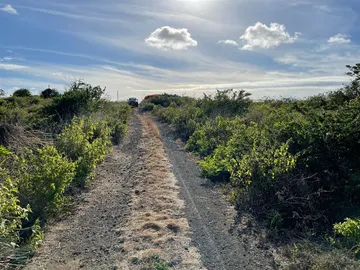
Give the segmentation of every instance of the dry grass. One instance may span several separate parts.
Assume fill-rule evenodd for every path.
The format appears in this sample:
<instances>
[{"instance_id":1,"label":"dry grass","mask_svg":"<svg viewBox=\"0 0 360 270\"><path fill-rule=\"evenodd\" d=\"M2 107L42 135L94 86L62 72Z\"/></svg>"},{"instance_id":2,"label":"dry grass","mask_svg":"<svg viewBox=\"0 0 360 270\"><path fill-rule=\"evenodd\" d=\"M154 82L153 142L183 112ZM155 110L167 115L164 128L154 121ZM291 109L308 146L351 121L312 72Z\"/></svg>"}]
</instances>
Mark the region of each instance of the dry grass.
<instances>
[{"instance_id":1,"label":"dry grass","mask_svg":"<svg viewBox=\"0 0 360 270\"><path fill-rule=\"evenodd\" d=\"M355 256L347 250L343 249L337 249L328 245L322 244L316 244L309 241L304 241L300 242L293 246L289 246L283 249L282 257L278 258L279 265L279 269L288 270L353 270L360 269L360 262L352 257Z\"/></svg>"},{"instance_id":2,"label":"dry grass","mask_svg":"<svg viewBox=\"0 0 360 270\"><path fill-rule=\"evenodd\" d=\"M188 222L183 213L184 202L179 198L178 193L179 188L175 178L171 171L171 165L166 155L162 141L160 139L160 134L158 129L148 116L143 116L141 120L143 124L141 148L146 150L143 157L144 163L141 170L137 172L140 176L133 196L132 203L133 210L127 228L122 228L125 232L126 238L124 246L127 252L127 257L125 261L121 262L120 269L144 269L144 267L151 267L151 260L155 257L172 264L172 269L185 269L189 270L206 269L201 265L199 252L194 248L190 246L189 229Z\"/></svg>"},{"instance_id":3,"label":"dry grass","mask_svg":"<svg viewBox=\"0 0 360 270\"><path fill-rule=\"evenodd\" d=\"M149 132L149 131L158 138L160 138L160 133L157 127L149 117L150 116L145 115L141 117L144 119L142 120L146 123L147 127L147 131Z\"/></svg>"}]
</instances>

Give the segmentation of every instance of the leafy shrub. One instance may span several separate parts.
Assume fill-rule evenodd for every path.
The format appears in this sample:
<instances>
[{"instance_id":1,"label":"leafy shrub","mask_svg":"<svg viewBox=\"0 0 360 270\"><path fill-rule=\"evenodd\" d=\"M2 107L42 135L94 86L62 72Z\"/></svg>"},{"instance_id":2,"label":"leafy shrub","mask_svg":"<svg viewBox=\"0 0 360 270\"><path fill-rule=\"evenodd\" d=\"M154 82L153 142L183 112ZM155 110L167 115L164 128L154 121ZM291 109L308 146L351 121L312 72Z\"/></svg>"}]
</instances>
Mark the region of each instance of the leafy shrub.
<instances>
[{"instance_id":1,"label":"leafy shrub","mask_svg":"<svg viewBox=\"0 0 360 270\"><path fill-rule=\"evenodd\" d=\"M121 140L124 136L126 134L127 128L126 124L125 124L121 121L117 121L117 124L116 122L115 127L112 133L112 136L114 144L118 145L119 144Z\"/></svg>"},{"instance_id":2,"label":"leafy shrub","mask_svg":"<svg viewBox=\"0 0 360 270\"><path fill-rule=\"evenodd\" d=\"M12 180L11 180L7 170L0 168L0 257L1 265L8 260L10 255L14 252L16 245L20 239L19 232L22 228L22 221L26 220L30 208L28 207L25 208L20 206L20 203L18 197L18 191L15 185Z\"/></svg>"},{"instance_id":3,"label":"leafy shrub","mask_svg":"<svg viewBox=\"0 0 360 270\"><path fill-rule=\"evenodd\" d=\"M344 222L334 224L334 231L339 235L343 236L348 243L352 245L360 245L360 219L356 219L346 218Z\"/></svg>"},{"instance_id":4,"label":"leafy shrub","mask_svg":"<svg viewBox=\"0 0 360 270\"><path fill-rule=\"evenodd\" d=\"M156 105L153 103L146 103L142 105L141 106L141 110L144 112L149 112L153 110Z\"/></svg>"},{"instance_id":5,"label":"leafy shrub","mask_svg":"<svg viewBox=\"0 0 360 270\"><path fill-rule=\"evenodd\" d=\"M21 207L18 197L18 191L15 184L13 182L10 177L8 170L4 168L0 168L0 234L0 243L1 245L12 242L16 242L18 237L18 231L21 227L21 220L26 219L29 209L28 207ZM0 163L3 164L7 156L12 155L5 147L0 146L0 156L1 160Z\"/></svg>"},{"instance_id":6,"label":"leafy shrub","mask_svg":"<svg viewBox=\"0 0 360 270\"><path fill-rule=\"evenodd\" d=\"M215 150L217 146L228 141L233 132L238 128L241 123L241 119L228 119L221 116L217 116L214 120L208 120L202 125L196 128L195 132L191 135L186 145L186 149L196 153L203 157L210 155Z\"/></svg>"},{"instance_id":7,"label":"leafy shrub","mask_svg":"<svg viewBox=\"0 0 360 270\"><path fill-rule=\"evenodd\" d=\"M44 90L43 90L40 95L41 98L52 98L60 96L60 93L55 89L48 88Z\"/></svg>"},{"instance_id":8,"label":"leafy shrub","mask_svg":"<svg viewBox=\"0 0 360 270\"><path fill-rule=\"evenodd\" d=\"M199 108L188 104L186 105L178 106L173 101L167 109L161 109L159 106L155 111L154 109L154 114L162 120L173 125L181 138L186 141L194 132L198 124L197 123L202 116L202 110Z\"/></svg>"},{"instance_id":9,"label":"leafy shrub","mask_svg":"<svg viewBox=\"0 0 360 270\"><path fill-rule=\"evenodd\" d=\"M91 176L98 163L104 160L107 154L111 150L110 143L111 145L110 136L111 130L105 121L95 121L91 118L82 119L84 118L75 117L59 136L57 144L59 151L63 153L74 162L77 164L75 179L76 184L83 186L88 177Z\"/></svg>"},{"instance_id":10,"label":"leafy shrub","mask_svg":"<svg viewBox=\"0 0 360 270\"><path fill-rule=\"evenodd\" d=\"M161 107L166 107L170 106L171 103L174 102L179 105L178 100L182 99L181 98L181 97L177 95L172 95L168 94L164 93L166 94L154 95L153 95L145 97L145 98L142 105L149 104L158 105L163 106ZM148 106L150 105L146 105Z\"/></svg>"},{"instance_id":11,"label":"leafy shrub","mask_svg":"<svg viewBox=\"0 0 360 270\"><path fill-rule=\"evenodd\" d=\"M213 179L229 179L234 189L232 198L236 201L239 209L245 207L250 208L259 216L265 218L271 213L277 213L281 217L283 226L296 227L303 230L310 227L319 231L330 228L332 224L342 219L360 203L360 169L358 165L360 161L360 88L358 66L350 67L350 75L356 78L342 89L302 100L290 99L270 100L251 102L247 93L243 91L235 92L231 90L218 91L214 97L209 96L180 105L174 102L165 108L155 104L152 113L162 120L173 125L180 137L187 141L186 148L198 154L202 159L199 164L204 175Z\"/></svg>"},{"instance_id":12,"label":"leafy shrub","mask_svg":"<svg viewBox=\"0 0 360 270\"><path fill-rule=\"evenodd\" d=\"M26 126L27 127L32 128L34 122L36 122L39 117L41 108L48 102L37 96L31 96L29 97L10 97L1 99L2 103L0 110L0 122L16 125Z\"/></svg>"},{"instance_id":13,"label":"leafy shrub","mask_svg":"<svg viewBox=\"0 0 360 270\"><path fill-rule=\"evenodd\" d=\"M43 114L47 115L51 115L55 121L66 120L64 121L71 120L75 116L83 114L89 114L94 112L100 108L102 95L104 94L105 89L103 89L99 86L94 87L81 81L77 81L72 84L69 90L62 95L53 99L53 103L45 107Z\"/></svg>"},{"instance_id":14,"label":"leafy shrub","mask_svg":"<svg viewBox=\"0 0 360 270\"><path fill-rule=\"evenodd\" d=\"M229 117L239 115L241 115L246 112L252 101L248 98L251 94L243 90L237 91L232 90L234 89L228 89L221 91L219 89L214 97L205 95L203 99L199 100L199 104L203 111L206 116L211 117L215 117L218 115Z\"/></svg>"},{"instance_id":15,"label":"leafy shrub","mask_svg":"<svg viewBox=\"0 0 360 270\"><path fill-rule=\"evenodd\" d=\"M30 206L32 210L29 221L30 225L33 225L38 218L43 219L52 214L56 211L58 206L63 202L63 195L65 191L69 186L74 176L76 165L72 162L61 155L54 146L47 146L45 147L34 151L27 149L17 157L14 164L16 168L14 175L19 192L18 195L19 200L22 207Z\"/></svg>"},{"instance_id":16,"label":"leafy shrub","mask_svg":"<svg viewBox=\"0 0 360 270\"><path fill-rule=\"evenodd\" d=\"M27 89L24 88L17 90L13 93L13 97L29 97L31 96L31 92Z\"/></svg>"}]
</instances>

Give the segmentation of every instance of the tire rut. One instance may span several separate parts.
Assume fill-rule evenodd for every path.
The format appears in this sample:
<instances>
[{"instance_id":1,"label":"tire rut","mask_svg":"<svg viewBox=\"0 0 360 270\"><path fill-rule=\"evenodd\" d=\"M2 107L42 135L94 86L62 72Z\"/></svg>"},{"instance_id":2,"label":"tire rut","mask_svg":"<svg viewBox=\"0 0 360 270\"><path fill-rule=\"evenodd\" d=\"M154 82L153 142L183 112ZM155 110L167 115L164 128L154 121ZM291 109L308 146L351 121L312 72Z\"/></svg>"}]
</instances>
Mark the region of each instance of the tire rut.
<instances>
[{"instance_id":1,"label":"tire rut","mask_svg":"<svg viewBox=\"0 0 360 270\"><path fill-rule=\"evenodd\" d=\"M185 211L188 218L194 244L199 249L204 266L210 270L265 269L274 269L274 261L272 251L268 250L261 250L257 248L256 239L255 235L246 235L237 230L235 222L236 213L234 209L225 198L220 188L215 186L211 181L202 177L195 158L185 151L182 143L176 142L176 136L166 124L158 123L169 159L173 166L173 173L178 180L181 186L180 195L185 201L186 206Z\"/></svg>"}]
</instances>

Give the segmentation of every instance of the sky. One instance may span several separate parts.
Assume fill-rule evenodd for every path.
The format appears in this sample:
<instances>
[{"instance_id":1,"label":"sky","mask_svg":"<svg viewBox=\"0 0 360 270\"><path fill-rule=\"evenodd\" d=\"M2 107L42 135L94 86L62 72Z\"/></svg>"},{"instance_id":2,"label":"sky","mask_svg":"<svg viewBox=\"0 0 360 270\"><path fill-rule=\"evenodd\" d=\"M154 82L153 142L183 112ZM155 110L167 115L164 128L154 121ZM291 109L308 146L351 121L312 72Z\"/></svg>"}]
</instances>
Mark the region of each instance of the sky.
<instances>
[{"instance_id":1,"label":"sky","mask_svg":"<svg viewBox=\"0 0 360 270\"><path fill-rule=\"evenodd\" d=\"M243 89L251 93L254 98L273 97L295 97L299 98L335 90L351 80L344 75L346 71L345 65L360 62L360 0L101 0L56 0L8 0L4 2L0 1L0 86L9 95L18 88L29 88L35 95L49 86L63 92L73 80L81 79L90 84L106 87L106 96L110 99L125 99L133 96L141 98L149 94L161 93L184 94L195 97L213 93L218 89Z\"/></svg>"}]
</instances>

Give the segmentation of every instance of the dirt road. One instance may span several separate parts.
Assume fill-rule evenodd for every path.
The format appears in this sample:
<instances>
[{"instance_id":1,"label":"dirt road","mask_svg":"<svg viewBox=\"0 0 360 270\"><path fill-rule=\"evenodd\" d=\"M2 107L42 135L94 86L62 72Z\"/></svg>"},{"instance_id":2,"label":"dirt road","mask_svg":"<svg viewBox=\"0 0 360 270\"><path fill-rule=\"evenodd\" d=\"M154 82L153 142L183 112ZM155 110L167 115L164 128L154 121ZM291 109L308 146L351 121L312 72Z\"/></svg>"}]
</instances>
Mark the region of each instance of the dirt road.
<instances>
[{"instance_id":1,"label":"dirt road","mask_svg":"<svg viewBox=\"0 0 360 270\"><path fill-rule=\"evenodd\" d=\"M167 128L161 125L161 136L156 124L148 116L140 116L135 110L130 121L129 131L121 145L114 150L97 170L97 176L92 187L81 195L81 200L74 214L48 228L44 243L26 269L32 270L43 269L136 269L184 269L188 270L207 269L211 270L260 269L272 269L272 260L267 251L257 249L252 242L246 241L234 233L234 212L224 198L218 188L213 188L206 179L200 178L196 163L173 139Z\"/></svg>"}]
</instances>

